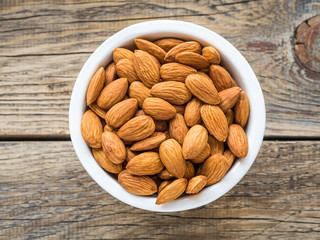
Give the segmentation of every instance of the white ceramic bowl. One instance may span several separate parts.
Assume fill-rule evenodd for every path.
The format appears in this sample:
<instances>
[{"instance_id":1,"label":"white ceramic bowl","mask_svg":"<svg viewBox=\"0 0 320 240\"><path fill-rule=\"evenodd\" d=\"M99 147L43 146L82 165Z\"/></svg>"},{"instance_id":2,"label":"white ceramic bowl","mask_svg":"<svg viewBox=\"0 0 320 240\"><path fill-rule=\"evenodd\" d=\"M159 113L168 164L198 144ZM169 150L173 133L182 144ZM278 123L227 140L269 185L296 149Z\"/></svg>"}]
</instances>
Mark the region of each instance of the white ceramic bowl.
<instances>
[{"instance_id":1,"label":"white ceramic bowl","mask_svg":"<svg viewBox=\"0 0 320 240\"><path fill-rule=\"evenodd\" d=\"M263 139L265 127L265 105L263 95L258 81L253 71L248 63L235 47L222 37L210 30L195 24L181 21L165 20L159 20L140 23L130 26L118 32L103 42L94 52L89 58L81 70L74 86L71 99L69 113L69 123L71 139L76 153L82 164L91 177L106 191L113 196L123 202L138 208L152 211L163 212L170 212L186 210L196 208L212 202L225 194L237 184L247 172L253 163L259 151ZM199 194L181 197L169 203L162 205L155 205L156 197L150 197L138 196L131 194L122 188L119 183L98 165L93 157L89 148L82 138L80 129L81 119L86 107L86 92L90 79L99 67L104 67L112 61L112 52L117 47L124 47L133 48L134 44L132 40L138 37L153 40L168 37L173 37L188 40L195 40L200 42L204 46L211 45L218 49L220 53L222 61L222 65L226 66L239 85L246 93L250 102L250 114L247 126L245 130L248 138L249 151L246 157L242 159L238 159L223 179L218 183L204 189Z\"/></svg>"}]
</instances>

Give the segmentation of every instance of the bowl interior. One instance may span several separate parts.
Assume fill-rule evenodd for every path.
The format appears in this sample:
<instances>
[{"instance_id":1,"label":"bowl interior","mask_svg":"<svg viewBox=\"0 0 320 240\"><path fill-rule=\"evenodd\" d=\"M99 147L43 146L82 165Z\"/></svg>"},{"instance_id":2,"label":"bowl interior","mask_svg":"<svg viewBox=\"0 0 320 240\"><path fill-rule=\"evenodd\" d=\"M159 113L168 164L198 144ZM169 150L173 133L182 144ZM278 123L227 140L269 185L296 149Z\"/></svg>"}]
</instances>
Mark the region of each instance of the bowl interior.
<instances>
[{"instance_id":1,"label":"bowl interior","mask_svg":"<svg viewBox=\"0 0 320 240\"><path fill-rule=\"evenodd\" d=\"M140 208L153 211L171 212L185 210L195 208L206 204L215 200L223 195L239 182L253 163L260 148L264 133L265 125L265 105L261 89L257 79L250 66L241 54L226 40L217 34L207 29L197 25L180 21L163 20L159 21L153 21L136 24L122 30L109 38L92 54L83 67L78 77L74 87L71 99L69 114L70 133L74 148L82 164L92 178L104 189L109 193L120 200L130 205ZM249 150L248 155L242 159L238 159L223 179L219 182L202 190L199 194L184 196L172 202L159 206L155 204L155 197L146 197L133 195L124 190L116 180L99 166L93 157L89 148L82 138L80 128L81 118L86 108L86 90L91 78L97 69L102 66L105 67L112 61L112 51L117 47L122 47L134 49L134 38L143 38L151 41L166 37L170 37L179 38L185 40L195 40L199 42L204 46L211 45L217 48L221 56L222 61L221 64L226 67L237 82L241 89L245 91L250 101L250 114L247 126L245 130L248 138Z\"/></svg>"}]
</instances>

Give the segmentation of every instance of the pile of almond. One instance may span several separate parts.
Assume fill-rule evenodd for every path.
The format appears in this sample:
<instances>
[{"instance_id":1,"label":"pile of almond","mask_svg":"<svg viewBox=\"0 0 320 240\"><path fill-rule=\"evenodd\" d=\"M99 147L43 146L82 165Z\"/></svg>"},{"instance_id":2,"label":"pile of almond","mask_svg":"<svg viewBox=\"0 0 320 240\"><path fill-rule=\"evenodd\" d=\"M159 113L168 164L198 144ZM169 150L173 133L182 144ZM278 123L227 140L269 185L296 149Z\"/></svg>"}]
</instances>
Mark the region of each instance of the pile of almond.
<instances>
[{"instance_id":1,"label":"pile of almond","mask_svg":"<svg viewBox=\"0 0 320 240\"><path fill-rule=\"evenodd\" d=\"M213 46L202 47L197 41L183 41L179 39L166 38L152 42L142 39L135 39L135 44L138 49L133 51L123 48L116 48L113 53L113 61L105 69L101 67L93 76L87 90L87 100L88 110L84 113L81 123L81 130L84 141L92 148L93 156L101 167L108 172L116 175L121 186L130 193L138 195L152 195L157 193L156 204L164 204L177 198L184 193L189 194L196 194L205 187L216 183L223 178L232 165L236 157L242 158L246 156L248 151L247 137L244 128L247 122L249 114L249 102L247 97L224 67L220 66L220 54Z\"/></svg>"}]
</instances>

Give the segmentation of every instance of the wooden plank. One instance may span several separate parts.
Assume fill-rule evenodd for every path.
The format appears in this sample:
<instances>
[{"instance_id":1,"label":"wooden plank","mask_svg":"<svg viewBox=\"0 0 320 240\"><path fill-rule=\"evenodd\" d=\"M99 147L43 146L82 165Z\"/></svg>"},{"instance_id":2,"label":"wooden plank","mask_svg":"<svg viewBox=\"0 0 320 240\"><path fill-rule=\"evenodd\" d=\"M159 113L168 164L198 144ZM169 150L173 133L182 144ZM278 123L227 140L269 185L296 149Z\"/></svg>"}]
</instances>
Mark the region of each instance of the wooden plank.
<instances>
[{"instance_id":1,"label":"wooden plank","mask_svg":"<svg viewBox=\"0 0 320 240\"><path fill-rule=\"evenodd\" d=\"M238 185L223 197L213 203L194 210L174 213L155 213L133 208L117 200L105 192L88 176L75 155L71 142L1 142L0 169L0 239L15 239L19 238L34 239L178 239L319 239L320 229L320 176L318 170L320 166L320 141L264 141L259 155L251 169Z\"/></svg>"},{"instance_id":2,"label":"wooden plank","mask_svg":"<svg viewBox=\"0 0 320 240\"><path fill-rule=\"evenodd\" d=\"M105 39L126 26L139 22L155 19L173 19L190 21L211 29L222 35L238 48L252 66L262 86L267 106L267 123L266 136L270 138L285 137L311 137L316 138L320 136L320 73L308 71L299 62L295 56L292 43L295 28L304 21L320 13L320 7L317 0L303 1L270 0L260 1L247 1L225 0L218 3L210 3L206 1L181 1L171 0L147 1L116 1L112 2L96 1L92 3L88 1L59 1L48 4L47 1L14 2L6 1L1 3L0 30L1 34L0 49L0 119L0 134L1 138L38 136L47 137L58 135L62 137L69 137L68 120L68 108L70 95L76 78L82 66L91 53Z\"/></svg>"}]
</instances>

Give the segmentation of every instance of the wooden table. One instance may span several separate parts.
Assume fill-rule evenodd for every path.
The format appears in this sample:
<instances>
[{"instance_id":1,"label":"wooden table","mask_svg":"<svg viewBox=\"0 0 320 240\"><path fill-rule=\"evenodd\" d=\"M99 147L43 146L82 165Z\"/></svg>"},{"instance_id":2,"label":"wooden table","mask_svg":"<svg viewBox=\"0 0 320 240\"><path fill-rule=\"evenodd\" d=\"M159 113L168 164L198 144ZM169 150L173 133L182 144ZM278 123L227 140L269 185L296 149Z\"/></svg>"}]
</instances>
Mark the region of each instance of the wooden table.
<instances>
[{"instance_id":1,"label":"wooden table","mask_svg":"<svg viewBox=\"0 0 320 240\"><path fill-rule=\"evenodd\" d=\"M127 0L106 2L102 1L43 1L1 1L0 30L0 165L0 239L209 239L320 239L320 86L319 43L320 2L316 0L258 0L246 1L230 0L208 1L203 0L185 1L170 0L142 1ZM267 110L267 124L264 141L258 157L248 173L237 186L217 201L195 210L173 213L153 213L131 207L115 199L98 186L88 175L77 158L70 141L68 125L68 109L71 92L78 73L90 54L107 38L121 29L132 24L155 19L172 19L190 21L215 31L230 41L246 57L256 74L263 89ZM306 31L312 31L313 35L305 38ZM303 51L312 44L314 50ZM297 31L299 24L304 25Z\"/></svg>"}]
</instances>

